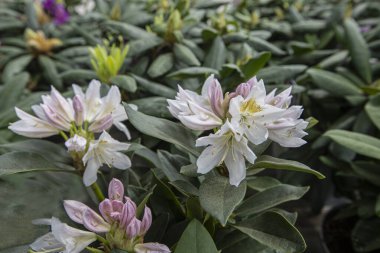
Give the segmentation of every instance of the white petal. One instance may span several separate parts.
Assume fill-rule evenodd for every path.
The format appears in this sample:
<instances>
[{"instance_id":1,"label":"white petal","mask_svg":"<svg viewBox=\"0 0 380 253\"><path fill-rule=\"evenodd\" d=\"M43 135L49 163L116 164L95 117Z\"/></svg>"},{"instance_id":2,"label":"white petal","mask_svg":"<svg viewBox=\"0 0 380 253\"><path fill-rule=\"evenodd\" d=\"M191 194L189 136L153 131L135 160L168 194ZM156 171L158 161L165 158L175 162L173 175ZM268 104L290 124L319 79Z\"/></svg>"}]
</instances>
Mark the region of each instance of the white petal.
<instances>
[{"instance_id":1,"label":"white petal","mask_svg":"<svg viewBox=\"0 0 380 253\"><path fill-rule=\"evenodd\" d=\"M245 132L248 139L248 140L252 142L253 144L258 145L262 143L267 140L268 136L268 132L267 128L259 124L257 124L253 123L253 124L245 127Z\"/></svg>"},{"instance_id":2,"label":"white petal","mask_svg":"<svg viewBox=\"0 0 380 253\"><path fill-rule=\"evenodd\" d=\"M227 154L227 155L224 161L226 165L229 172L229 173L230 184L238 187L242 180L243 181L246 176L246 171L245 160L241 153L235 152L234 154L231 149Z\"/></svg>"},{"instance_id":3,"label":"white petal","mask_svg":"<svg viewBox=\"0 0 380 253\"><path fill-rule=\"evenodd\" d=\"M65 245L65 253L79 253L83 250L90 244L96 240L96 234L86 231L81 230L71 227L66 224L59 221L59 219L52 217L52 223L51 227L52 229L52 233L57 240L58 241Z\"/></svg>"},{"instance_id":4,"label":"white petal","mask_svg":"<svg viewBox=\"0 0 380 253\"><path fill-rule=\"evenodd\" d=\"M37 252L47 252L56 253L61 252L65 249L65 245L58 241L51 232L48 233L36 239L30 246L31 249Z\"/></svg>"},{"instance_id":5,"label":"white petal","mask_svg":"<svg viewBox=\"0 0 380 253\"><path fill-rule=\"evenodd\" d=\"M206 174L221 163L224 156L226 152L225 146L210 146L206 148L205 148L197 160L197 172L202 174Z\"/></svg>"},{"instance_id":6,"label":"white petal","mask_svg":"<svg viewBox=\"0 0 380 253\"><path fill-rule=\"evenodd\" d=\"M92 158L87 161L87 165L83 176L83 181L85 185L85 186L89 186L96 182L97 178L97 172L101 165L101 164L98 163L95 158Z\"/></svg>"}]
</instances>

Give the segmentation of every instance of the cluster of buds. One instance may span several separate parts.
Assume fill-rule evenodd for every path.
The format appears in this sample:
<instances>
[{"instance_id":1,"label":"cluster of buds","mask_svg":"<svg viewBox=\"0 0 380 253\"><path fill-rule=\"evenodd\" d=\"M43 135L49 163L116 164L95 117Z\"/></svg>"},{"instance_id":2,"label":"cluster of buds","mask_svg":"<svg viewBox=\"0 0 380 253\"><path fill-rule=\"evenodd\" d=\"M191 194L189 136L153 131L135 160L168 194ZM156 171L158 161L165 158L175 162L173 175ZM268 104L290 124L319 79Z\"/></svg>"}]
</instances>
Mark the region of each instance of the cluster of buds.
<instances>
[{"instance_id":1,"label":"cluster of buds","mask_svg":"<svg viewBox=\"0 0 380 253\"><path fill-rule=\"evenodd\" d=\"M106 96L101 97L100 92L101 82L92 80L85 94L79 86L73 85L75 96L71 99L65 99L53 86L50 95L42 95L42 104L32 106L33 111L37 117L29 114L16 107L16 113L20 120L10 125L9 129L20 135L33 138L43 138L59 134L66 140L65 144L74 161L75 167L84 173L83 178L84 184L88 186L96 182L98 169L104 164L120 169L125 169L131 167L131 162L127 155L120 152L129 149L129 144L119 142L111 137L106 131L113 125L120 130L124 132L129 140L130 134L127 128L122 122L128 119L126 112L121 102L121 95L118 87L112 86ZM95 139L96 133L101 133L99 139Z\"/></svg>"},{"instance_id":2,"label":"cluster of buds","mask_svg":"<svg viewBox=\"0 0 380 253\"><path fill-rule=\"evenodd\" d=\"M124 45L121 41L119 47L114 44L110 45L110 43L108 40L104 40L104 45L98 45L95 47L89 49L91 57L91 63L93 68L97 74L98 78L103 82L108 83L112 77L116 76L120 70L128 53L129 47L128 45ZM118 40L122 41L122 37Z\"/></svg>"},{"instance_id":3,"label":"cluster of buds","mask_svg":"<svg viewBox=\"0 0 380 253\"><path fill-rule=\"evenodd\" d=\"M170 253L170 249L165 245L157 243L144 243L144 237L151 225L152 221L152 214L150 209L145 205L143 217L140 221L137 217L137 208L135 203L128 197L124 196L124 188L122 183L118 179L114 179L109 183L108 196L109 198L102 201L99 205L100 215L85 204L74 200L64 200L64 207L68 216L75 222L82 225L89 231L85 231L70 227L62 223L54 217L47 223L51 225L52 232L45 235L37 239L30 247L36 252L48 252L53 252L79 253L94 241L99 240L102 244L102 250L95 252L113 252L112 249L118 249L133 253Z\"/></svg>"},{"instance_id":4,"label":"cluster of buds","mask_svg":"<svg viewBox=\"0 0 380 253\"><path fill-rule=\"evenodd\" d=\"M297 147L307 143L302 139L307 133L303 131L309 123L299 118L303 110L301 106L290 106L291 97L291 87L277 95L275 89L267 95L263 80L257 81L255 76L247 82L238 85L235 91L224 95L220 84L212 74L205 82L202 89L201 95L189 90L184 90L180 87L175 100L168 100L169 106L169 111L187 127L194 130L215 130L210 136L200 137L196 142L196 146L207 146L197 160L198 173L204 174L224 163L228 170L231 184L237 187L246 175L245 158L251 163L255 162L256 156L248 144L258 145L269 139L285 147Z\"/></svg>"},{"instance_id":5,"label":"cluster of buds","mask_svg":"<svg viewBox=\"0 0 380 253\"><path fill-rule=\"evenodd\" d=\"M62 41L56 38L46 38L45 34L41 31L36 32L30 29L26 29L25 34L25 39L28 46L31 50L37 53L46 54L50 54L53 49L54 48L62 45Z\"/></svg>"}]
</instances>

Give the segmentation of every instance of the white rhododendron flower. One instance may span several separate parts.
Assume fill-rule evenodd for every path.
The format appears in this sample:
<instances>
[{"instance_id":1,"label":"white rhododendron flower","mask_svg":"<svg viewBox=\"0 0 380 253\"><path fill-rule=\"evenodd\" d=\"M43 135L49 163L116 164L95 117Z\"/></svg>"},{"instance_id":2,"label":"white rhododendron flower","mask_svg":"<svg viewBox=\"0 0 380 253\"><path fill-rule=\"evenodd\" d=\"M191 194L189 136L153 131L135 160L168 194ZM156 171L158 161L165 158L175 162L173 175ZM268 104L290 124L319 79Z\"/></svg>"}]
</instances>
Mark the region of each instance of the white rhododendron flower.
<instances>
[{"instance_id":1,"label":"white rhododendron flower","mask_svg":"<svg viewBox=\"0 0 380 253\"><path fill-rule=\"evenodd\" d=\"M58 252L67 253L79 253L83 251L86 247L96 240L96 234L92 232L80 230L69 226L58 219L52 216L51 220L47 220L47 224L51 225L51 232L48 233L40 237L34 242L30 246L34 251L39 252L49 252L54 253Z\"/></svg>"},{"instance_id":2,"label":"white rhododendron flower","mask_svg":"<svg viewBox=\"0 0 380 253\"><path fill-rule=\"evenodd\" d=\"M239 126L231 124L227 119L225 124L214 134L197 139L196 146L207 146L200 155L197 161L198 173L206 174L215 167L222 164L224 162L229 172L230 180L230 184L233 185L238 186L245 177L246 175L245 157L250 163L254 163L256 156L248 146L248 142L246 138L239 133Z\"/></svg>"},{"instance_id":3,"label":"white rhododendron flower","mask_svg":"<svg viewBox=\"0 0 380 253\"><path fill-rule=\"evenodd\" d=\"M98 169L104 164L106 164L111 167L112 166L118 169L122 169L123 170L129 168L131 165L131 161L128 156L120 152L128 150L130 144L120 142L112 138L107 132L103 131L98 140L95 140L90 143L89 148L87 152L83 157L83 161L86 167L83 177L84 184L88 186L95 182L96 182Z\"/></svg>"},{"instance_id":4,"label":"white rhododendron flower","mask_svg":"<svg viewBox=\"0 0 380 253\"><path fill-rule=\"evenodd\" d=\"M202 95L198 95L198 94L194 92L189 90L185 90L178 86L179 90L175 100L168 100L168 108L172 115L178 119L186 126L191 129L196 130L209 130L219 126L223 124L222 119L218 115L216 111L214 111L211 105L210 98L211 96L209 88L211 86L219 87L221 92L220 83L211 75L205 82L202 89Z\"/></svg>"},{"instance_id":5,"label":"white rhododendron flower","mask_svg":"<svg viewBox=\"0 0 380 253\"><path fill-rule=\"evenodd\" d=\"M121 95L119 90L116 86L112 86L105 97L100 97L100 87L101 85L99 81L94 80L90 83L85 95L79 86L73 85L75 95L73 99L65 99L53 86L50 95L42 95L42 104L32 106L33 111L37 117L31 115L15 107L17 115L21 120L10 124L9 129L16 133L27 137L36 138L43 138L58 134L62 132L70 132L74 127L82 127L84 124L88 126L88 130L95 133L99 133L110 128L113 125L125 133L129 140L130 134L127 128L122 122L128 119L127 115L121 101Z\"/></svg>"},{"instance_id":6,"label":"white rhododendron flower","mask_svg":"<svg viewBox=\"0 0 380 253\"><path fill-rule=\"evenodd\" d=\"M255 76L245 83L239 84L234 92L224 94L218 81L212 74L206 81L202 88L202 96L194 92L185 90L179 87L179 91L175 100L168 100L170 112L186 126L194 130L209 130L213 129L215 133L199 138L196 142L196 146L207 146L197 160L198 173L206 174L215 167L224 164L228 170L231 184L237 186L245 178L246 172L245 160L251 163L255 162L256 156L248 146L249 142L256 146L269 139L285 147L298 147L306 143L302 138L306 135L305 129L309 123L300 118L302 111L302 106L290 106L291 98L291 87L276 95L276 89L267 95L263 80L257 80Z\"/></svg>"}]
</instances>

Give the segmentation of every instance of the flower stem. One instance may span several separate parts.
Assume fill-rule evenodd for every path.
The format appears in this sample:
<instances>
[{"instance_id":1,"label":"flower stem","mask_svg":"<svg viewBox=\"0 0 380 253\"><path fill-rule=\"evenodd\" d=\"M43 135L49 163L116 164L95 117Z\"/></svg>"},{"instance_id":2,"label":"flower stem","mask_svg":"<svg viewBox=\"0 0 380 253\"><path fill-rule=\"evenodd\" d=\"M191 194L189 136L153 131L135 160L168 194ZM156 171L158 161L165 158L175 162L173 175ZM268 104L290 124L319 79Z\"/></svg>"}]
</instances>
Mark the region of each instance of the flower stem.
<instances>
[{"instance_id":1,"label":"flower stem","mask_svg":"<svg viewBox=\"0 0 380 253\"><path fill-rule=\"evenodd\" d=\"M59 133L64 139L66 141L69 139L65 132L61 131Z\"/></svg>"},{"instance_id":2,"label":"flower stem","mask_svg":"<svg viewBox=\"0 0 380 253\"><path fill-rule=\"evenodd\" d=\"M86 247L87 250L92 253L104 253L104 251L94 248L90 247Z\"/></svg>"},{"instance_id":3,"label":"flower stem","mask_svg":"<svg viewBox=\"0 0 380 253\"><path fill-rule=\"evenodd\" d=\"M102 192L98 184L96 182L92 184L91 187L91 188L95 194L97 198L100 202L104 200L105 198L105 197Z\"/></svg>"}]
</instances>

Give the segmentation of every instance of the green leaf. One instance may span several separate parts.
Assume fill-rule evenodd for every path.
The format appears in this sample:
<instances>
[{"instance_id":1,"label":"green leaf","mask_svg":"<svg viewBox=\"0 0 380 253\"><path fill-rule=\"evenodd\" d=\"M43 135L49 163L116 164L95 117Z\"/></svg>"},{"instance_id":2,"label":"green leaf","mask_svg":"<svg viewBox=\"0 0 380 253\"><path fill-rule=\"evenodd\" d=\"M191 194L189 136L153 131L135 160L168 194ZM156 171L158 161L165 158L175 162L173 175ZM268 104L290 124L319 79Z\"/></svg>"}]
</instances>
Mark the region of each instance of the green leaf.
<instances>
[{"instance_id":1,"label":"green leaf","mask_svg":"<svg viewBox=\"0 0 380 253\"><path fill-rule=\"evenodd\" d=\"M290 80L295 78L298 75L305 71L307 67L306 65L281 65L279 66L274 66L268 67L261 69L258 73L258 77L259 79L263 79L265 83L275 83L277 84L282 83L286 83Z\"/></svg>"},{"instance_id":2,"label":"green leaf","mask_svg":"<svg viewBox=\"0 0 380 253\"><path fill-rule=\"evenodd\" d=\"M155 78L163 75L172 69L174 64L173 58L173 54L171 53L165 53L167 54L163 54L156 58L150 66L147 73L150 77Z\"/></svg>"},{"instance_id":3,"label":"green leaf","mask_svg":"<svg viewBox=\"0 0 380 253\"><path fill-rule=\"evenodd\" d=\"M162 39L156 36L152 36L145 38L131 41L129 44L128 58L129 57L136 56L161 44L163 41Z\"/></svg>"},{"instance_id":4,"label":"green leaf","mask_svg":"<svg viewBox=\"0 0 380 253\"><path fill-rule=\"evenodd\" d=\"M61 170L56 166L41 156L35 153L25 152L10 152L0 156L0 177L13 174L29 172L38 171L58 171L75 172L70 170Z\"/></svg>"},{"instance_id":5,"label":"green leaf","mask_svg":"<svg viewBox=\"0 0 380 253\"><path fill-rule=\"evenodd\" d=\"M258 37L250 37L249 39L249 43L255 50L260 51L269 51L274 55L281 56L286 54L286 52L273 44L265 40Z\"/></svg>"},{"instance_id":6,"label":"green leaf","mask_svg":"<svg viewBox=\"0 0 380 253\"><path fill-rule=\"evenodd\" d=\"M195 147L195 136L189 131L181 125L165 119L162 119L146 115L140 112L133 110L132 108L125 104L125 108L129 118L129 121L136 129L145 134L168 142L183 148L193 154L197 156L199 153Z\"/></svg>"},{"instance_id":7,"label":"green leaf","mask_svg":"<svg viewBox=\"0 0 380 253\"><path fill-rule=\"evenodd\" d=\"M180 80L193 77L197 77L201 76L202 77L206 77L211 74L218 74L218 71L214 69L205 67L191 67L187 68L184 68L180 70L171 73L166 77L171 78L176 80Z\"/></svg>"},{"instance_id":8,"label":"green leaf","mask_svg":"<svg viewBox=\"0 0 380 253\"><path fill-rule=\"evenodd\" d=\"M41 66L43 75L48 82L54 86L59 89L62 88L63 85L62 80L57 71L56 66L54 61L53 61L48 57L42 55L38 57L39 66L40 65Z\"/></svg>"},{"instance_id":9,"label":"green leaf","mask_svg":"<svg viewBox=\"0 0 380 253\"><path fill-rule=\"evenodd\" d=\"M236 212L238 216L248 216L259 213L274 207L280 204L293 200L297 200L301 198L309 189L309 187L299 187L285 184L281 184L267 189L256 194L250 197L243 202L239 207Z\"/></svg>"},{"instance_id":10,"label":"green leaf","mask_svg":"<svg viewBox=\"0 0 380 253\"><path fill-rule=\"evenodd\" d=\"M186 228L181 237L174 252L177 253L218 253L217 249L212 238L208 232L203 226L200 222L194 219L189 224Z\"/></svg>"},{"instance_id":11,"label":"green leaf","mask_svg":"<svg viewBox=\"0 0 380 253\"><path fill-rule=\"evenodd\" d=\"M173 51L176 58L178 60L190 66L200 66L201 64L198 59L195 55L187 46L177 43L175 45L174 43Z\"/></svg>"},{"instance_id":12,"label":"green leaf","mask_svg":"<svg viewBox=\"0 0 380 253\"><path fill-rule=\"evenodd\" d=\"M344 27L346 35L346 40L348 44L350 54L352 58L353 63L357 71L364 80L369 84L372 82L372 75L370 63L369 61L370 57L370 53L367 45L362 35L356 22L352 19L346 19L344 22Z\"/></svg>"},{"instance_id":13,"label":"green leaf","mask_svg":"<svg viewBox=\"0 0 380 253\"><path fill-rule=\"evenodd\" d=\"M104 24L107 26L118 31L121 34L126 37L132 40L137 39L141 39L148 38L152 36L152 34L141 28L124 22L121 22L109 20Z\"/></svg>"},{"instance_id":14,"label":"green leaf","mask_svg":"<svg viewBox=\"0 0 380 253\"><path fill-rule=\"evenodd\" d=\"M356 223L354 228L352 232L352 241L355 251L360 252L374 252L380 248L380 218L371 218L369 219L364 219L360 220Z\"/></svg>"},{"instance_id":15,"label":"green leaf","mask_svg":"<svg viewBox=\"0 0 380 253\"><path fill-rule=\"evenodd\" d=\"M332 140L345 147L356 152L356 153L376 159L380 159L380 140L371 136L363 134L348 131L344 130L330 130L323 135L331 138Z\"/></svg>"},{"instance_id":16,"label":"green leaf","mask_svg":"<svg viewBox=\"0 0 380 253\"><path fill-rule=\"evenodd\" d=\"M114 84L122 89L132 93L136 92L137 88L136 82L135 79L127 75L119 75L112 77L110 80L111 83Z\"/></svg>"},{"instance_id":17,"label":"green leaf","mask_svg":"<svg viewBox=\"0 0 380 253\"><path fill-rule=\"evenodd\" d=\"M282 183L278 180L274 178L265 176L261 176L263 177L258 177L250 179L247 180L247 186L252 189L259 191L262 191L273 187L281 184Z\"/></svg>"},{"instance_id":18,"label":"green leaf","mask_svg":"<svg viewBox=\"0 0 380 253\"><path fill-rule=\"evenodd\" d=\"M224 43L222 38L218 35L213 41L212 45L207 54L204 60L204 65L205 67L209 67L218 70L220 70L225 62L226 58L226 53L227 51Z\"/></svg>"},{"instance_id":19,"label":"green leaf","mask_svg":"<svg viewBox=\"0 0 380 253\"><path fill-rule=\"evenodd\" d=\"M161 166L159 167L168 179L170 181L174 181L178 180L183 181L188 181L188 179L184 176L179 173L180 168L185 164L187 163L186 159L179 155L172 154L164 150L157 150L158 158L159 158L161 162Z\"/></svg>"},{"instance_id":20,"label":"green leaf","mask_svg":"<svg viewBox=\"0 0 380 253\"><path fill-rule=\"evenodd\" d=\"M32 56L30 55L23 55L13 59L9 62L7 64L4 69L2 73L2 79L5 83L9 82L12 77L17 74L23 71L24 71L27 66L31 61L32 60Z\"/></svg>"},{"instance_id":21,"label":"green leaf","mask_svg":"<svg viewBox=\"0 0 380 253\"><path fill-rule=\"evenodd\" d=\"M50 141L42 140L35 140L31 139L33 140L28 140L16 142L8 143L0 145L0 148L11 151L26 152L30 152L38 154L50 161L65 163L67 164L71 162L71 159L66 149L60 145L54 143Z\"/></svg>"},{"instance_id":22,"label":"green leaf","mask_svg":"<svg viewBox=\"0 0 380 253\"><path fill-rule=\"evenodd\" d=\"M295 32L308 33L317 32L324 29L326 26L326 21L322 20L313 20L309 19L311 20L304 20L300 22L298 22L292 25L292 30Z\"/></svg>"},{"instance_id":23,"label":"green leaf","mask_svg":"<svg viewBox=\"0 0 380 253\"><path fill-rule=\"evenodd\" d=\"M35 173L20 173L2 177L0 185L0 207L1 205L0 215L7 218L2 220L1 224L0 235L1 239L0 248L7 248L19 245L29 244L35 240L40 236L48 232L49 226L37 226L32 224L32 220L43 218L58 217L64 222L70 222L67 216L62 205L63 199L71 199L85 203L93 208L96 205L92 205L87 192L80 177L71 173L63 173L39 172L37 177ZM17 252L28 252L21 249ZM3 252L10 252L6 250Z\"/></svg>"},{"instance_id":24,"label":"green leaf","mask_svg":"<svg viewBox=\"0 0 380 253\"><path fill-rule=\"evenodd\" d=\"M143 90L155 95L162 96L169 98L173 98L175 97L177 92L174 90L159 83L154 82L143 78L139 76L132 74L131 74L135 80L136 80L139 85L138 86L139 89Z\"/></svg>"},{"instance_id":25,"label":"green leaf","mask_svg":"<svg viewBox=\"0 0 380 253\"><path fill-rule=\"evenodd\" d=\"M228 219L236 207L243 199L245 195L246 189L246 183L244 180L238 187L230 185L228 178L217 176L216 177L206 178L202 183L199 190L199 194L200 202L205 211L206 211L210 214L215 218L224 226L226 225Z\"/></svg>"},{"instance_id":26,"label":"green leaf","mask_svg":"<svg viewBox=\"0 0 380 253\"><path fill-rule=\"evenodd\" d=\"M150 188L149 192L147 193L143 199L139 204L136 210L136 217L141 218L143 215L145 207L149 199L153 193L156 186L155 184L154 186Z\"/></svg>"},{"instance_id":27,"label":"green leaf","mask_svg":"<svg viewBox=\"0 0 380 253\"><path fill-rule=\"evenodd\" d=\"M369 100L365 106L365 110L371 120L376 126L379 130L380 128L380 95L376 95Z\"/></svg>"},{"instance_id":28,"label":"green leaf","mask_svg":"<svg viewBox=\"0 0 380 253\"><path fill-rule=\"evenodd\" d=\"M64 72L60 74L60 77L66 82L68 82L80 80L86 79L84 80L98 79L97 73L91 70L79 69L72 69L74 70L69 70Z\"/></svg>"},{"instance_id":29,"label":"green leaf","mask_svg":"<svg viewBox=\"0 0 380 253\"><path fill-rule=\"evenodd\" d=\"M339 97L353 95L359 95L363 92L353 83L349 80L342 76L328 71L316 69L311 68L307 72L311 77L315 85L331 93L331 94Z\"/></svg>"},{"instance_id":30,"label":"green leaf","mask_svg":"<svg viewBox=\"0 0 380 253\"><path fill-rule=\"evenodd\" d=\"M147 97L139 99L130 101L130 103L135 105L138 106L138 110L143 113L148 115L157 117L162 118L173 118L173 117L167 108L168 104L166 98L162 97Z\"/></svg>"},{"instance_id":31,"label":"green leaf","mask_svg":"<svg viewBox=\"0 0 380 253\"><path fill-rule=\"evenodd\" d=\"M10 78L8 82L5 83L2 87L0 94L0 107L3 111L7 108L12 108L12 111L15 104L20 101L19 100L25 89L29 80L30 76L28 73L23 72Z\"/></svg>"},{"instance_id":32,"label":"green leaf","mask_svg":"<svg viewBox=\"0 0 380 253\"><path fill-rule=\"evenodd\" d=\"M249 79L254 76L259 72L259 70L263 68L270 59L271 57L271 53L269 52L263 52L258 54L241 67L242 72L243 72L246 79Z\"/></svg>"},{"instance_id":33,"label":"green leaf","mask_svg":"<svg viewBox=\"0 0 380 253\"><path fill-rule=\"evenodd\" d=\"M378 164L375 163L370 161L358 161L351 164L353 171L361 177L367 180L373 184L377 186L380 186L380 176Z\"/></svg>"},{"instance_id":34,"label":"green leaf","mask_svg":"<svg viewBox=\"0 0 380 253\"><path fill-rule=\"evenodd\" d=\"M303 252L306 248L306 244L299 231L285 218L277 212L267 212L252 218L236 225L237 229L251 237L252 239L256 240L262 244L274 249L280 252Z\"/></svg>"},{"instance_id":35,"label":"green leaf","mask_svg":"<svg viewBox=\"0 0 380 253\"><path fill-rule=\"evenodd\" d=\"M312 169L306 165L295 161L277 158L266 155L261 155L256 161L250 168L256 169L261 168L273 169L286 170L297 171L312 174L316 176L316 177L320 179L324 179L325 177L324 175L319 172Z\"/></svg>"}]
</instances>

